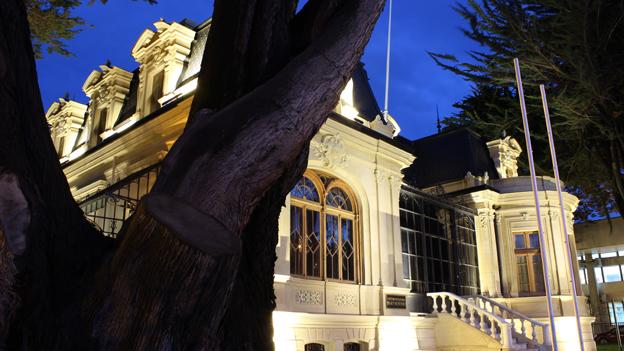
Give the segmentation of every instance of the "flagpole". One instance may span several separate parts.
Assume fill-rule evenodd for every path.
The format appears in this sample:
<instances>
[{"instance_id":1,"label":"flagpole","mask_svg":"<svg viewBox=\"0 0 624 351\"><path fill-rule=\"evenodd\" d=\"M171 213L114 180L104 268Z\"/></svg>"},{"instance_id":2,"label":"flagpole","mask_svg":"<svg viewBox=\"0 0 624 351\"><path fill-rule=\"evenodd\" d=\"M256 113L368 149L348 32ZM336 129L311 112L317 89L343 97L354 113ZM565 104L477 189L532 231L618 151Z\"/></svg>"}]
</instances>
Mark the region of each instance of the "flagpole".
<instances>
[{"instance_id":1,"label":"flagpole","mask_svg":"<svg viewBox=\"0 0 624 351\"><path fill-rule=\"evenodd\" d=\"M562 227L564 234L564 241L566 246L569 262L569 271L572 287L576 322L581 351L584 351L584 344L583 340L579 309L574 265L573 258L570 245L567 224L567 219L564 207L562 192L555 147L551 124L548 105L545 88L542 83L540 86L540 91L546 124L551 156L556 183L556 187L560 206Z\"/></svg>"},{"instance_id":2,"label":"flagpole","mask_svg":"<svg viewBox=\"0 0 624 351\"><path fill-rule=\"evenodd\" d=\"M385 86L384 105L383 118L387 123L388 109L389 85L390 63L391 41L392 17L392 0L389 0L389 5L388 28L387 40L386 61L386 69Z\"/></svg>"},{"instance_id":3,"label":"flagpole","mask_svg":"<svg viewBox=\"0 0 624 351\"><path fill-rule=\"evenodd\" d=\"M543 277L545 286L550 323L552 347L552 351L558 351L558 347L557 342L554 319L554 313L552 303L552 291L550 281L550 272L544 235L543 226L541 215L537 181L534 164L533 153L530 136L530 132L525 101L519 62L518 58L513 58L514 66L522 118L528 157L532 190L534 196L536 212L536 217L538 228L538 233L540 244L540 251L543 269Z\"/></svg>"}]
</instances>

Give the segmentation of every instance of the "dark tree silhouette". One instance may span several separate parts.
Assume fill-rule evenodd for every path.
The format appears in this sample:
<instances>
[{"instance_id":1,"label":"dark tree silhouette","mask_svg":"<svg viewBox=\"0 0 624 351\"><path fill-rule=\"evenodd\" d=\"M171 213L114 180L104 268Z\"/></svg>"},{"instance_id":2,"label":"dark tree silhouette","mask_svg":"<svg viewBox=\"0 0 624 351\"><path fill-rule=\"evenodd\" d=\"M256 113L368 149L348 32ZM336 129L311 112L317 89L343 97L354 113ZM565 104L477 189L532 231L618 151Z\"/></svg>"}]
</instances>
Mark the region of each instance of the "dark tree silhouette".
<instances>
[{"instance_id":1,"label":"dark tree silhouette","mask_svg":"<svg viewBox=\"0 0 624 351\"><path fill-rule=\"evenodd\" d=\"M43 350L272 350L271 315L275 301L272 284L279 210L287 193L306 167L308 144L336 104L340 93L361 55L383 5L383 0L309 0L297 14L295 0L217 0L189 124L164 161L162 170L151 194L143 198L134 216L125 223L118 241L107 240L91 227L72 198L55 154L43 112L23 0L0 1L0 183L0 222L4 240L0 252L16 269L1 269L0 326L10 349Z\"/></svg>"}]
</instances>

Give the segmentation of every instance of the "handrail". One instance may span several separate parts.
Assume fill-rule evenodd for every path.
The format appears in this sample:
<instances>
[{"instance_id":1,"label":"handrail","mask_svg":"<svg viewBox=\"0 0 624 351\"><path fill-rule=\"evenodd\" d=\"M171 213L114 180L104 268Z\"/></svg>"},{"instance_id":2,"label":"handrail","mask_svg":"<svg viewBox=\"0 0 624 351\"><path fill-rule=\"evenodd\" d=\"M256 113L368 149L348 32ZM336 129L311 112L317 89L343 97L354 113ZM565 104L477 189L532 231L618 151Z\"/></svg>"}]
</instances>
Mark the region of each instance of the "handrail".
<instances>
[{"instance_id":1,"label":"handrail","mask_svg":"<svg viewBox=\"0 0 624 351\"><path fill-rule=\"evenodd\" d=\"M550 345L551 343L550 334L548 324L537 321L498 302L485 296L477 295L465 297L474 304L485 310L498 315L503 318L510 320L513 327L513 331L521 335L537 345ZM537 337L537 328L541 329L542 338L542 342L540 343ZM525 325L525 321L529 323L531 330L530 334L528 333ZM498 308L498 313L496 312L496 308Z\"/></svg>"},{"instance_id":2,"label":"handrail","mask_svg":"<svg viewBox=\"0 0 624 351\"><path fill-rule=\"evenodd\" d=\"M449 292L438 292L434 293L428 293L427 296L433 298L433 313L447 313L457 318L488 335L500 343L503 348L510 348L514 343L512 335L513 325L505 319L475 304L464 298ZM441 298L441 303L438 305L438 298Z\"/></svg>"}]
</instances>

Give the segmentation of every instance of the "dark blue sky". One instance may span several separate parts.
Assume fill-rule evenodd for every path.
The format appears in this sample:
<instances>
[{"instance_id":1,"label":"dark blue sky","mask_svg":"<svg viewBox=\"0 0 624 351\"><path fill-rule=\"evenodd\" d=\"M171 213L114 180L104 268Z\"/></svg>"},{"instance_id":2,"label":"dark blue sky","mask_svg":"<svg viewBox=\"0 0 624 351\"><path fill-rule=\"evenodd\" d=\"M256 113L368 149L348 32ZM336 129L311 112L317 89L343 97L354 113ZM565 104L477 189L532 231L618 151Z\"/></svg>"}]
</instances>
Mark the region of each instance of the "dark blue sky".
<instances>
[{"instance_id":1,"label":"dark blue sky","mask_svg":"<svg viewBox=\"0 0 624 351\"><path fill-rule=\"evenodd\" d=\"M435 133L436 107L438 103L441 117L453 111L452 104L468 94L470 85L458 77L437 67L427 54L427 51L452 53L465 58L465 51L477 49L476 45L464 37L458 28L466 26L464 20L452 10L453 0L394 0L389 110L403 128L401 134L409 138L418 138ZM88 101L81 88L90 72L109 58L113 64L132 71L137 65L129 52L145 28L153 28L152 23L161 17L168 21L178 21L186 17L199 22L209 17L212 11L213 2L209 0L159 0L158 5L149 5L140 1L116 0L105 4L84 5L76 12L90 25L67 45L76 57L47 56L38 62L38 71L45 110L55 100L68 92L73 99L83 102ZM368 45L363 59L379 104L383 105L387 19L387 13L383 13Z\"/></svg>"}]
</instances>

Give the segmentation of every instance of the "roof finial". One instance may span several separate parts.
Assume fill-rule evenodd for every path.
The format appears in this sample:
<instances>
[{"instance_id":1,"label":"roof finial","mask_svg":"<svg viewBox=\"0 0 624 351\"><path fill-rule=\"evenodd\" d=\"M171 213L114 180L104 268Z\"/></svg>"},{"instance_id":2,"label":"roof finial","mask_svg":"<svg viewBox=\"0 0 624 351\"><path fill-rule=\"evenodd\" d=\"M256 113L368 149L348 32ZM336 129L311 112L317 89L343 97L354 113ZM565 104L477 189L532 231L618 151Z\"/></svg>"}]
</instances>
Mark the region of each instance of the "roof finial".
<instances>
[{"instance_id":1,"label":"roof finial","mask_svg":"<svg viewBox=\"0 0 624 351\"><path fill-rule=\"evenodd\" d=\"M437 123L437 129L438 133L441 133L441 126L439 112L438 105L436 104Z\"/></svg>"}]
</instances>

